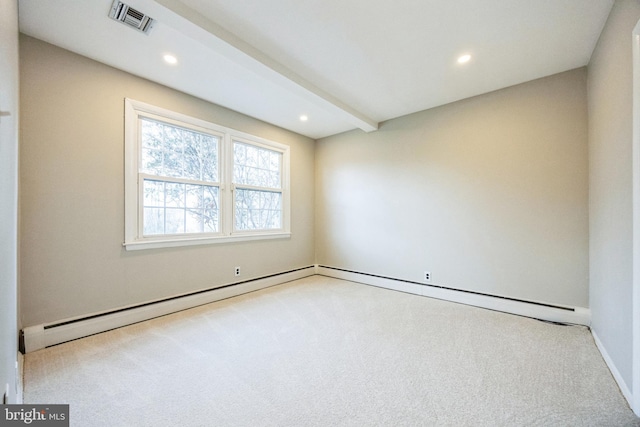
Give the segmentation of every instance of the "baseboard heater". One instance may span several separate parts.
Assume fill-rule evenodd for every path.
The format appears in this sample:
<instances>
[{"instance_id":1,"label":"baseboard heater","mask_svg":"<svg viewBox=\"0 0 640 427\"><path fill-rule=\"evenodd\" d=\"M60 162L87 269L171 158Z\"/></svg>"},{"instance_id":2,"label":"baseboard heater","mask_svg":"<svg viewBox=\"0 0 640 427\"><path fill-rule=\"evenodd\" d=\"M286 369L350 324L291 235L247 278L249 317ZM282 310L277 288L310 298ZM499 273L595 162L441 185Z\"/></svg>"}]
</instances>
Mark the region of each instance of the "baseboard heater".
<instances>
[{"instance_id":1,"label":"baseboard heater","mask_svg":"<svg viewBox=\"0 0 640 427\"><path fill-rule=\"evenodd\" d=\"M581 307L572 307L536 301L531 301L503 296L471 291L395 278L322 265L317 265L316 270L317 274L395 290L469 305L552 322L574 324L590 326L590 309Z\"/></svg>"},{"instance_id":2,"label":"baseboard heater","mask_svg":"<svg viewBox=\"0 0 640 427\"><path fill-rule=\"evenodd\" d=\"M315 274L315 266L308 266L289 271L206 289L140 304L92 314L24 328L21 335L21 352L27 353L80 338L114 329L202 305L262 289L306 277Z\"/></svg>"}]
</instances>

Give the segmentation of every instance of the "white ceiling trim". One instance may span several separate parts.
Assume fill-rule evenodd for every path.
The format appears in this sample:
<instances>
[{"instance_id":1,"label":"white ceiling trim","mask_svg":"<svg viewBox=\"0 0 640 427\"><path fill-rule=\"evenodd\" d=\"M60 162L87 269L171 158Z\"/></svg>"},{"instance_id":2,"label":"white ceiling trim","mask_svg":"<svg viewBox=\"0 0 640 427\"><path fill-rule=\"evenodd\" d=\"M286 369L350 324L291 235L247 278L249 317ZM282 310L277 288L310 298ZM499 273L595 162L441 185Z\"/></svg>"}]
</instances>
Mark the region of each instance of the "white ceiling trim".
<instances>
[{"instance_id":1,"label":"white ceiling trim","mask_svg":"<svg viewBox=\"0 0 640 427\"><path fill-rule=\"evenodd\" d=\"M175 0L154 0L164 8L162 15L157 17L162 21L198 42L264 78L295 94L360 129L366 132L378 130L378 123L345 103L316 86L231 33L192 9Z\"/></svg>"}]
</instances>

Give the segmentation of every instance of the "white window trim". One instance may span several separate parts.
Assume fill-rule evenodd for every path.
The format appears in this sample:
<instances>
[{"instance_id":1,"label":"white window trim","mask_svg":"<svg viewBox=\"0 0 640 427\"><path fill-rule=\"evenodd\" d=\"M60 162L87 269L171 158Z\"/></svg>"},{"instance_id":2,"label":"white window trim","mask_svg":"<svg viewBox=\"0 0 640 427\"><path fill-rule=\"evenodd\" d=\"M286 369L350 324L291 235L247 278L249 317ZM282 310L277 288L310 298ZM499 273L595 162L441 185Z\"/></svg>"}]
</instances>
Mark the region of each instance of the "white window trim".
<instances>
[{"instance_id":1,"label":"white window trim","mask_svg":"<svg viewBox=\"0 0 640 427\"><path fill-rule=\"evenodd\" d=\"M262 138L138 101L125 99L125 231L125 239L123 245L127 251L137 250L258 240L290 238L290 150L288 146ZM172 236L143 237L141 231L141 198L139 165L140 155L138 123L141 116L181 126L188 124L195 129L199 128L203 131L221 136L219 151L219 169L220 231L214 234L184 234ZM282 153L282 228L277 230L244 230L234 231L235 224L233 198L233 168L232 145L234 140L273 150Z\"/></svg>"}]
</instances>

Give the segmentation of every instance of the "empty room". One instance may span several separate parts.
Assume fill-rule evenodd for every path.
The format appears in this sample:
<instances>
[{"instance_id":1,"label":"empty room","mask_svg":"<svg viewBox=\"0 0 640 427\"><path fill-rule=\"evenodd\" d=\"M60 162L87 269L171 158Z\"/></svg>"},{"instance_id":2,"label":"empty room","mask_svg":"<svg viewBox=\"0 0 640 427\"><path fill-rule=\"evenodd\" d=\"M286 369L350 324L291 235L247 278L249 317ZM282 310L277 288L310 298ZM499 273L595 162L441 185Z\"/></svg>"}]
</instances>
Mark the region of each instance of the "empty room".
<instances>
[{"instance_id":1,"label":"empty room","mask_svg":"<svg viewBox=\"0 0 640 427\"><path fill-rule=\"evenodd\" d=\"M91 0L0 0L0 385L4 399L0 425L145 426L640 426L640 0L341 0Z\"/></svg>"}]
</instances>

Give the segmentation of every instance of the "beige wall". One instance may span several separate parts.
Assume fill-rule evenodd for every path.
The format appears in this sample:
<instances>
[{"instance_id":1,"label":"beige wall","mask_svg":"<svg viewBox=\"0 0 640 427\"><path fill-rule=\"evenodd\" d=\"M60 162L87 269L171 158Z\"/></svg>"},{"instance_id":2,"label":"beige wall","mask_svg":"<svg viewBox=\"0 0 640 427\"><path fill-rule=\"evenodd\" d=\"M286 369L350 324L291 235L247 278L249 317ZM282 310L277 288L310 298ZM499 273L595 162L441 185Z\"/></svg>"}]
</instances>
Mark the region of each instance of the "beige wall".
<instances>
[{"instance_id":1,"label":"beige wall","mask_svg":"<svg viewBox=\"0 0 640 427\"><path fill-rule=\"evenodd\" d=\"M589 64L588 82L589 100L589 143L590 231L590 301L592 313L592 328L599 338L627 386L631 391L632 358L632 218L632 32L640 17L640 2L633 0L618 0L614 5Z\"/></svg>"},{"instance_id":2,"label":"beige wall","mask_svg":"<svg viewBox=\"0 0 640 427\"><path fill-rule=\"evenodd\" d=\"M18 174L18 81L18 9L16 0L0 0L0 171L0 398L5 392L5 386L9 385L9 403L16 403L16 377L15 364L18 350L17 297L17 250Z\"/></svg>"},{"instance_id":3,"label":"beige wall","mask_svg":"<svg viewBox=\"0 0 640 427\"><path fill-rule=\"evenodd\" d=\"M419 282L425 270L430 270L434 284L521 299L583 307L588 307L588 227L586 70L582 68L385 122L376 133L354 131L316 141L316 257L318 264Z\"/></svg>"},{"instance_id":4,"label":"beige wall","mask_svg":"<svg viewBox=\"0 0 640 427\"><path fill-rule=\"evenodd\" d=\"M249 279L311 265L314 261L314 185L314 141L117 70L29 37L20 36L21 92L21 199L20 212L22 317L25 327L175 295L234 282L233 267L242 266L242 279ZM123 157L124 147L123 112L125 97L166 108L286 144L291 147L292 239L129 252L122 249L124 230Z\"/></svg>"}]
</instances>

